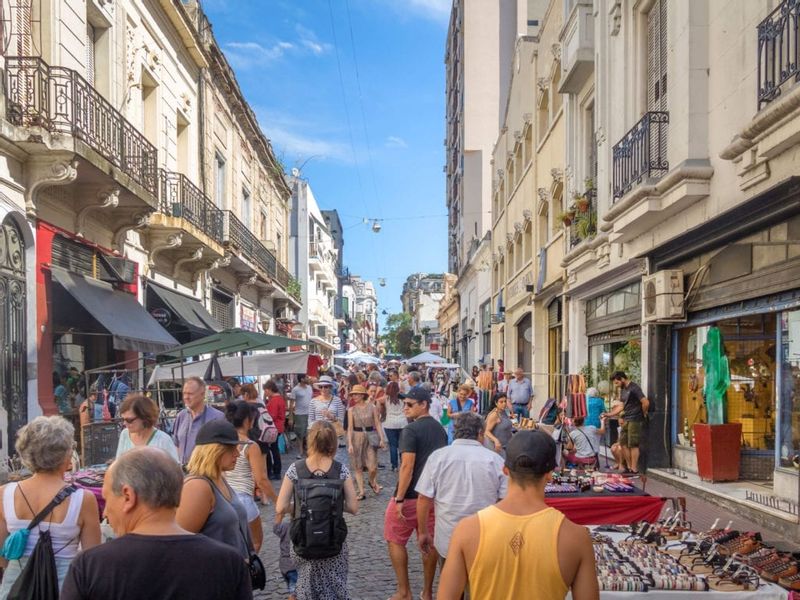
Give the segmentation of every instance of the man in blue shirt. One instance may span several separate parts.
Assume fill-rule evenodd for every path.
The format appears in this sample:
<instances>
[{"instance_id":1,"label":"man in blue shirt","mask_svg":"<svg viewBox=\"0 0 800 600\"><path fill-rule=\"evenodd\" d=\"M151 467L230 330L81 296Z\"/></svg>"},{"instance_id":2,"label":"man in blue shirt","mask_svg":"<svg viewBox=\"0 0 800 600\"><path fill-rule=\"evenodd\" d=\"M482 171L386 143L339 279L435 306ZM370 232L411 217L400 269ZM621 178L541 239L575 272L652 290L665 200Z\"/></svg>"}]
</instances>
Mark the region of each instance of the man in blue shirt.
<instances>
[{"instance_id":1,"label":"man in blue shirt","mask_svg":"<svg viewBox=\"0 0 800 600\"><path fill-rule=\"evenodd\" d=\"M211 406L207 406L205 402L206 384L200 377L188 377L183 386L182 396L185 408L179 412L175 420L173 431L173 440L178 449L178 456L182 465L186 465L188 463L195 445L197 433L206 422L218 419L224 419L224 413Z\"/></svg>"},{"instance_id":2,"label":"man in blue shirt","mask_svg":"<svg viewBox=\"0 0 800 600\"><path fill-rule=\"evenodd\" d=\"M534 393L531 382L528 378L524 377L523 369L518 367L515 371L515 377L508 384L507 395L511 403L513 413L525 418L530 418L530 410Z\"/></svg>"}]
</instances>

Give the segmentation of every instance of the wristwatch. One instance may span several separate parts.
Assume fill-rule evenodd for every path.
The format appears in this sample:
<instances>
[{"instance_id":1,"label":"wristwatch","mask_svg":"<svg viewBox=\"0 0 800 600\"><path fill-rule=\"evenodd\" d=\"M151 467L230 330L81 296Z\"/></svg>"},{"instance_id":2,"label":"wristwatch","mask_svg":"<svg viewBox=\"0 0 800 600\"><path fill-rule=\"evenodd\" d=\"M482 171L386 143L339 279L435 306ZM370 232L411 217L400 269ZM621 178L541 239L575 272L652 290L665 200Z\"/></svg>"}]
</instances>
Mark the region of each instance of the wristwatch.
<instances>
[{"instance_id":1,"label":"wristwatch","mask_svg":"<svg viewBox=\"0 0 800 600\"><path fill-rule=\"evenodd\" d=\"M404 498L396 498L394 499L396 504L399 504L404 502Z\"/></svg>"}]
</instances>

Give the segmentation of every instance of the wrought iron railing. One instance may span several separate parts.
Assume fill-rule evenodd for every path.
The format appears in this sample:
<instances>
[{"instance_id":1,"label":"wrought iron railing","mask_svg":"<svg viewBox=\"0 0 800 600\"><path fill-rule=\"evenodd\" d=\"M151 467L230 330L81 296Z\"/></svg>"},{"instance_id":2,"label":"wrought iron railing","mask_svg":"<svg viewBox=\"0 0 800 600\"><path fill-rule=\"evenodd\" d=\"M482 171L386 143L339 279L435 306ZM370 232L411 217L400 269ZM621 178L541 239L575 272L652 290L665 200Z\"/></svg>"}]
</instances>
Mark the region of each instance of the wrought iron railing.
<instances>
[{"instance_id":1,"label":"wrought iron railing","mask_svg":"<svg viewBox=\"0 0 800 600\"><path fill-rule=\"evenodd\" d=\"M239 251L250 261L265 274L288 292L293 297L299 300L299 293L291 288L292 277L271 251L241 222L232 211L219 211L224 213L223 242L227 245Z\"/></svg>"},{"instance_id":2,"label":"wrought iron railing","mask_svg":"<svg viewBox=\"0 0 800 600\"><path fill-rule=\"evenodd\" d=\"M613 148L613 196L614 202L622 197L636 185L646 178L660 177L668 171L669 167L667 159L667 130L669 122L669 113L652 111L644 114L641 120L629 130Z\"/></svg>"},{"instance_id":3,"label":"wrought iron railing","mask_svg":"<svg viewBox=\"0 0 800 600\"><path fill-rule=\"evenodd\" d=\"M37 126L52 132L69 134L81 140L125 173L154 196L158 195L157 156L156 148L88 82L72 69L49 65L37 57L6 57L6 102L7 119L17 126Z\"/></svg>"},{"instance_id":4,"label":"wrought iron railing","mask_svg":"<svg viewBox=\"0 0 800 600\"><path fill-rule=\"evenodd\" d=\"M218 243L223 243L223 229L224 225L222 211L216 208L209 198L183 174L159 169L160 190L159 209L163 214L184 219L202 231Z\"/></svg>"},{"instance_id":5,"label":"wrought iron railing","mask_svg":"<svg viewBox=\"0 0 800 600\"><path fill-rule=\"evenodd\" d=\"M575 199L573 202L575 213L571 221L569 228L569 240L570 248L574 248L583 241L592 237L596 234L597 224L597 210L596 193L594 189L589 189L580 197Z\"/></svg>"},{"instance_id":6,"label":"wrought iron railing","mask_svg":"<svg viewBox=\"0 0 800 600\"><path fill-rule=\"evenodd\" d=\"M796 0L784 0L757 26L758 44L758 103L759 109L765 104L773 100L780 95L782 86L791 79L800 82L800 2Z\"/></svg>"}]
</instances>

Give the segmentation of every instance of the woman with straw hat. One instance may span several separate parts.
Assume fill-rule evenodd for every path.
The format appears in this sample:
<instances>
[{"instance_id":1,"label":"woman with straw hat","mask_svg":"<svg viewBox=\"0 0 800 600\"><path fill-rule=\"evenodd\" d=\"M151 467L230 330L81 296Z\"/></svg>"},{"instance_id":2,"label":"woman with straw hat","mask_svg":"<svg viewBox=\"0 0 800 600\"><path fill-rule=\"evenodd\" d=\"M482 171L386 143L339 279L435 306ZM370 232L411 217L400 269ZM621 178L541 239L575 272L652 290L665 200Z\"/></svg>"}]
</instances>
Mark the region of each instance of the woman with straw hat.
<instances>
[{"instance_id":1,"label":"woman with straw hat","mask_svg":"<svg viewBox=\"0 0 800 600\"><path fill-rule=\"evenodd\" d=\"M348 410L348 428L347 432L348 446L358 490L358 500L365 499L363 476L363 470L366 466L368 472L369 484L375 495L379 494L382 488L377 482L377 448L385 448L385 437L381 423L379 409L368 397L368 391L361 385L355 385L350 391L350 396L356 400L356 404Z\"/></svg>"}]
</instances>

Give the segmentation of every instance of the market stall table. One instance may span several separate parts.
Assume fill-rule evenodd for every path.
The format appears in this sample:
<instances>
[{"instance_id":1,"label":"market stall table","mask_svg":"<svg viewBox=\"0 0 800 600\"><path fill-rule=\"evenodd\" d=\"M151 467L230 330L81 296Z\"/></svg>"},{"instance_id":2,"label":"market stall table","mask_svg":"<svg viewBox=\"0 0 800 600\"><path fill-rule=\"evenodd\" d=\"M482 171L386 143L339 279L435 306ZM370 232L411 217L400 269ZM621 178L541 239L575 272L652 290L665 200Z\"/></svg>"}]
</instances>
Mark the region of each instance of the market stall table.
<instances>
[{"instance_id":1,"label":"market stall table","mask_svg":"<svg viewBox=\"0 0 800 600\"><path fill-rule=\"evenodd\" d=\"M703 598L713 597L726 598L732 600L787 600L791 593L775 584L767 582L762 579L757 590L747 591L718 591L714 590L704 591L670 590L651 589L645 592L600 591L600 597L604 600L627 600L644 596L649 599L656 600L697 600ZM616 542L624 540L629 536L625 533L602 532ZM566 598L572 597L570 592Z\"/></svg>"},{"instance_id":2,"label":"market stall table","mask_svg":"<svg viewBox=\"0 0 800 600\"><path fill-rule=\"evenodd\" d=\"M97 500L101 520L104 514L105 502L102 496L102 489L106 468L105 466L99 467L90 467L74 473L68 474L67 479L77 487L88 491L94 495Z\"/></svg>"},{"instance_id":3,"label":"market stall table","mask_svg":"<svg viewBox=\"0 0 800 600\"><path fill-rule=\"evenodd\" d=\"M615 524L630 524L640 521L654 522L658 519L666 499L661 497L651 496L638 488L631 492L618 493L609 491L599 492L590 491L571 493L545 494L545 503L561 512L574 523L584 525Z\"/></svg>"}]
</instances>

